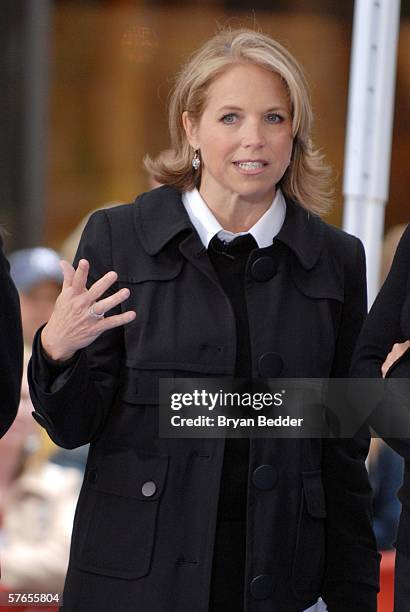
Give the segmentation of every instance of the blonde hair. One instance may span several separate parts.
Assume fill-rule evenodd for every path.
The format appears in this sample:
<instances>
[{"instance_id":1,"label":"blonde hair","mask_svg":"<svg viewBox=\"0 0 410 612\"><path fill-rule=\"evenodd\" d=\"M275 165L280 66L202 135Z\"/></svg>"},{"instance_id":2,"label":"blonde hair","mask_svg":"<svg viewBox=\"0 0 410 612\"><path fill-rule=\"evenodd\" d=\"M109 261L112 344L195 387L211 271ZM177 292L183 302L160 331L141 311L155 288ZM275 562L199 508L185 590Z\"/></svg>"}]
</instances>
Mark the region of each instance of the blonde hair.
<instances>
[{"instance_id":1,"label":"blonde hair","mask_svg":"<svg viewBox=\"0 0 410 612\"><path fill-rule=\"evenodd\" d=\"M324 164L323 157L314 147L310 136L313 118L307 83L300 65L287 49L268 36L253 30L242 28L222 31L208 41L192 55L179 74L170 95L169 112L169 128L174 158L166 158L160 154L154 161L147 155L144 160L145 167L159 183L171 185L182 191L186 191L199 186L201 177L200 170L195 171L192 166L193 151L188 142L182 122L182 113L187 110L192 121L199 121L206 104L209 86L216 78L233 65L243 63L256 64L280 75L288 92L290 100L292 116L293 151L290 165L278 184L284 194L311 212L323 214L329 211L332 201L331 172L329 167Z\"/></svg>"}]
</instances>

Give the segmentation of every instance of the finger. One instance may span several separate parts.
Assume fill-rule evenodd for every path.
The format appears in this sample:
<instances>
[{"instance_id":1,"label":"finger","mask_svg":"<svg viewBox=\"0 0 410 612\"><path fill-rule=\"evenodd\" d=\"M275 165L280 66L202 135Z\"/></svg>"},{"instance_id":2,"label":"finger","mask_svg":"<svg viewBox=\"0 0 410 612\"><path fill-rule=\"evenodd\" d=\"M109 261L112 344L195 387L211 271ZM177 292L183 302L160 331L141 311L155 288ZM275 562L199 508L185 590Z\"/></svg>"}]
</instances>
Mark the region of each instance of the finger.
<instances>
[{"instance_id":1,"label":"finger","mask_svg":"<svg viewBox=\"0 0 410 612\"><path fill-rule=\"evenodd\" d=\"M91 302L94 302L100 298L107 290L116 281L118 276L115 271L108 272L94 283L89 289L89 298Z\"/></svg>"},{"instance_id":2,"label":"finger","mask_svg":"<svg viewBox=\"0 0 410 612\"><path fill-rule=\"evenodd\" d=\"M63 284L62 288L65 289L69 287L71 287L75 271L71 264L65 260L61 260L60 262L60 266L64 277Z\"/></svg>"},{"instance_id":3,"label":"finger","mask_svg":"<svg viewBox=\"0 0 410 612\"><path fill-rule=\"evenodd\" d=\"M86 287L86 285L89 269L89 262L85 259L81 259L79 262L74 274L71 286L75 293L79 293L83 292Z\"/></svg>"},{"instance_id":4,"label":"finger","mask_svg":"<svg viewBox=\"0 0 410 612\"><path fill-rule=\"evenodd\" d=\"M397 359L401 358L407 351L409 347L408 343L406 342L404 342L399 345L399 349L397 351Z\"/></svg>"},{"instance_id":5,"label":"finger","mask_svg":"<svg viewBox=\"0 0 410 612\"><path fill-rule=\"evenodd\" d=\"M398 359L406 352L407 348L404 343L400 345L399 346L395 353L395 358Z\"/></svg>"},{"instance_id":6,"label":"finger","mask_svg":"<svg viewBox=\"0 0 410 612\"><path fill-rule=\"evenodd\" d=\"M129 323L135 320L136 316L135 311L127 311L127 312L117 315L106 317L100 322L102 332L107 330L121 326Z\"/></svg>"},{"instance_id":7,"label":"finger","mask_svg":"<svg viewBox=\"0 0 410 612\"><path fill-rule=\"evenodd\" d=\"M394 345L390 354L392 361L393 362L402 357L405 353L409 347L409 345L408 341L404 341L406 342L398 343L394 344Z\"/></svg>"},{"instance_id":8,"label":"finger","mask_svg":"<svg viewBox=\"0 0 410 612\"><path fill-rule=\"evenodd\" d=\"M105 313L123 302L129 297L130 293L129 289L124 288L114 294L95 303L93 308L96 314L100 314Z\"/></svg>"},{"instance_id":9,"label":"finger","mask_svg":"<svg viewBox=\"0 0 410 612\"><path fill-rule=\"evenodd\" d=\"M390 360L388 357L382 365L381 368L382 377L385 378L386 374L390 367Z\"/></svg>"}]
</instances>

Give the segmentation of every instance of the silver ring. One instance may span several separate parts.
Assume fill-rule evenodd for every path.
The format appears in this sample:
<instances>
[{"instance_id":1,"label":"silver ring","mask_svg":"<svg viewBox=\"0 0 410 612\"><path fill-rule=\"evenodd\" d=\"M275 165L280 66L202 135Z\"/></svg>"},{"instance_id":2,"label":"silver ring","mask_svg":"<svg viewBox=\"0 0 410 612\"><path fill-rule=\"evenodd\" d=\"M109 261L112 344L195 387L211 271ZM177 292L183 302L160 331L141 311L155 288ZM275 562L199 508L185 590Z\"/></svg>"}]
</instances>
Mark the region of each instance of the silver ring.
<instances>
[{"instance_id":1,"label":"silver ring","mask_svg":"<svg viewBox=\"0 0 410 612\"><path fill-rule=\"evenodd\" d=\"M94 304L89 307L89 316L94 319L99 320L103 319L104 317L104 313L99 314L95 312L94 308L95 304Z\"/></svg>"}]
</instances>

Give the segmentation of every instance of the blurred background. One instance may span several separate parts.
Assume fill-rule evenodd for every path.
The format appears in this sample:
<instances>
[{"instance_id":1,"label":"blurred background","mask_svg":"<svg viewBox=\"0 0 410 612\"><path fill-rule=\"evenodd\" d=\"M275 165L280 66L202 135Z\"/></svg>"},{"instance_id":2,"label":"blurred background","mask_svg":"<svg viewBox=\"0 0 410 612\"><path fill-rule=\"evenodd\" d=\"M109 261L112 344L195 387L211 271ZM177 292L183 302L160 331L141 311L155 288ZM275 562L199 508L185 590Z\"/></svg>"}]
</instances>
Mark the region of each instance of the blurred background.
<instances>
[{"instance_id":1,"label":"blurred background","mask_svg":"<svg viewBox=\"0 0 410 612\"><path fill-rule=\"evenodd\" d=\"M341 226L342 212L342 180L350 54L354 1L350 0L144 0L1 0L0 73L2 92L0 103L1 140L0 145L0 218L10 234L6 239L6 251L42 244L57 249L87 212L109 201L132 201L138 193L148 188L148 179L142 167L144 153L155 154L168 147L166 103L173 76L185 58L222 24L257 26L289 47L304 66L311 86L315 118L314 139L336 172L336 206L328 221ZM400 32L390 195L387 209L386 228L408 221L410 216L408 157L410 146L410 2L403 0Z\"/></svg>"}]
</instances>

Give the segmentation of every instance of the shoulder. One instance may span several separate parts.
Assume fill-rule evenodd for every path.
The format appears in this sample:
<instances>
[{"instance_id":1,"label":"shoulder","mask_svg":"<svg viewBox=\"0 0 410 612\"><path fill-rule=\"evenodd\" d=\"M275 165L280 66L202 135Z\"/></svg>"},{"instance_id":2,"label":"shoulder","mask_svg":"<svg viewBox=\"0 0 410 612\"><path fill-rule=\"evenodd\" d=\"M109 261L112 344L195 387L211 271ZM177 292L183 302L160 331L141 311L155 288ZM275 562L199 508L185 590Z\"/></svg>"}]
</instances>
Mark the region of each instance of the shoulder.
<instances>
[{"instance_id":1,"label":"shoulder","mask_svg":"<svg viewBox=\"0 0 410 612\"><path fill-rule=\"evenodd\" d=\"M175 207L179 208L181 204L181 192L172 187L164 185L155 189L137 195L134 201L130 203L113 206L95 211L90 217L89 222L100 224L108 224L116 227L120 226L125 230L129 230L136 223L141 223L146 215L153 217L157 216L159 221L167 217L170 211Z\"/></svg>"},{"instance_id":2,"label":"shoulder","mask_svg":"<svg viewBox=\"0 0 410 612\"><path fill-rule=\"evenodd\" d=\"M396 253L396 257L406 263L410 268L410 223L406 228L402 236L398 245Z\"/></svg>"},{"instance_id":3,"label":"shoulder","mask_svg":"<svg viewBox=\"0 0 410 612\"><path fill-rule=\"evenodd\" d=\"M9 272L9 264L3 251L3 244L1 234L0 235L0 273L5 274Z\"/></svg>"},{"instance_id":4,"label":"shoulder","mask_svg":"<svg viewBox=\"0 0 410 612\"><path fill-rule=\"evenodd\" d=\"M133 203L108 208L97 211L91 215L81 240L81 256L87 258L87 248L93 252L97 249L100 257L105 259L107 265L119 272L120 276L137 278L138 274L136 267L151 266L153 255L158 265L168 256L162 253L163 247L169 243L175 236L190 227L189 219L182 202L180 192L170 187L163 186L159 188L139 195Z\"/></svg>"},{"instance_id":5,"label":"shoulder","mask_svg":"<svg viewBox=\"0 0 410 612\"><path fill-rule=\"evenodd\" d=\"M141 208L158 207L168 206L173 203L179 203L181 199L181 193L173 187L167 186L164 185L152 190L137 195L134 201L130 203L118 205L113 207L109 207L95 212L92 216L103 214L111 221L117 222L122 219L128 219L136 213L138 213Z\"/></svg>"},{"instance_id":6,"label":"shoulder","mask_svg":"<svg viewBox=\"0 0 410 612\"><path fill-rule=\"evenodd\" d=\"M289 248L294 251L303 267L308 270L318 265L332 268L332 263L338 268L345 263L356 257L359 250L363 253L360 241L342 230L324 221L321 217L308 211L297 203L287 199L287 210L284 224L277 237L281 241L286 243Z\"/></svg>"},{"instance_id":7,"label":"shoulder","mask_svg":"<svg viewBox=\"0 0 410 612\"><path fill-rule=\"evenodd\" d=\"M364 247L360 239L339 228L319 219L319 221L323 228L322 257L338 262L338 266L342 266L346 273L354 275L360 274L361 275L365 273L366 260Z\"/></svg>"},{"instance_id":8,"label":"shoulder","mask_svg":"<svg viewBox=\"0 0 410 612\"><path fill-rule=\"evenodd\" d=\"M6 256L3 251L1 239L0 237L0 277L1 283L0 300L0 304L4 304L12 302L19 313L19 306L18 293L11 276L10 271L10 265L8 260Z\"/></svg>"},{"instance_id":9,"label":"shoulder","mask_svg":"<svg viewBox=\"0 0 410 612\"><path fill-rule=\"evenodd\" d=\"M320 222L323 226L323 246L328 251L348 259L353 255L356 256L358 250L362 250L363 248L362 242L357 237L350 234L343 230L320 219Z\"/></svg>"},{"instance_id":10,"label":"shoulder","mask_svg":"<svg viewBox=\"0 0 410 612\"><path fill-rule=\"evenodd\" d=\"M343 290L344 296L349 295L357 300L366 290L366 257L364 247L361 241L356 237L339 228L320 220L323 228L323 238L321 255L320 260L325 268L331 271L331 274L334 279L338 278Z\"/></svg>"},{"instance_id":11,"label":"shoulder","mask_svg":"<svg viewBox=\"0 0 410 612\"><path fill-rule=\"evenodd\" d=\"M134 203L128 203L126 204L122 204L100 209L95 211L90 215L87 225L103 225L115 223L127 222L132 218Z\"/></svg>"}]
</instances>

